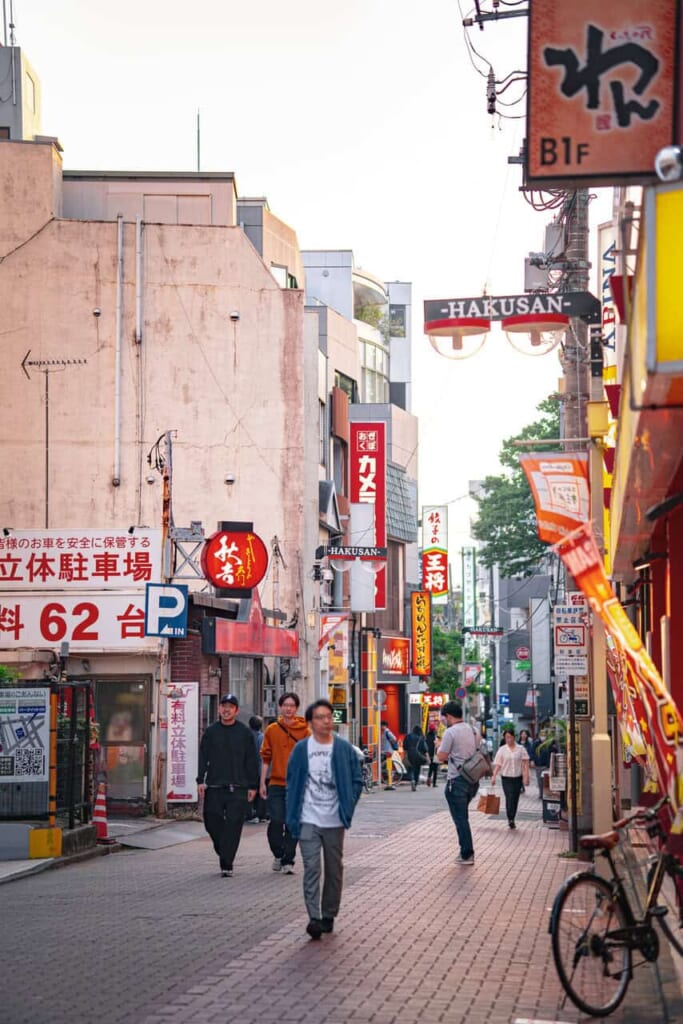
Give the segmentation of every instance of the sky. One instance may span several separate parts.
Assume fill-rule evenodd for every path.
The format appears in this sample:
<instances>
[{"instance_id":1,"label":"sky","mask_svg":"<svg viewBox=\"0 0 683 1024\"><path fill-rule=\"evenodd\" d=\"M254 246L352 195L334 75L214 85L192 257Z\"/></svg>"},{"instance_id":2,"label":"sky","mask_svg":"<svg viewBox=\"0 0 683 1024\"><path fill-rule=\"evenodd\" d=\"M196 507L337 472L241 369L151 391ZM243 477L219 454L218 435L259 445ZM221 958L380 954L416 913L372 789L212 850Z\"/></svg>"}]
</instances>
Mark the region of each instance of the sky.
<instances>
[{"instance_id":1,"label":"sky","mask_svg":"<svg viewBox=\"0 0 683 1024\"><path fill-rule=\"evenodd\" d=\"M352 249L356 264L386 281L411 281L413 286L413 411L419 418L420 504L449 504L451 550L468 540L468 481L499 472L498 454L502 441L536 418L536 404L556 389L561 370L556 354L533 358L515 353L497 326L478 355L456 363L436 354L423 333L422 300L523 293L524 256L542 249L544 230L553 214L533 211L520 193L521 168L507 161L519 152L524 135L524 102L503 109L515 119L492 118L486 111L486 72L491 64L498 80L525 66L526 18L508 19L465 31L457 0L343 0L249 0L118 0L116 4L66 0L11 0L4 3L13 13L16 39L42 82L43 133L59 137L66 169L195 171L197 164L196 111L201 112L201 170L234 172L240 196L266 196L272 212L295 229L301 249ZM593 224L608 218L605 194L593 204ZM508 103L523 93L513 85L500 98ZM482 58L470 58L465 32Z\"/></svg>"}]
</instances>

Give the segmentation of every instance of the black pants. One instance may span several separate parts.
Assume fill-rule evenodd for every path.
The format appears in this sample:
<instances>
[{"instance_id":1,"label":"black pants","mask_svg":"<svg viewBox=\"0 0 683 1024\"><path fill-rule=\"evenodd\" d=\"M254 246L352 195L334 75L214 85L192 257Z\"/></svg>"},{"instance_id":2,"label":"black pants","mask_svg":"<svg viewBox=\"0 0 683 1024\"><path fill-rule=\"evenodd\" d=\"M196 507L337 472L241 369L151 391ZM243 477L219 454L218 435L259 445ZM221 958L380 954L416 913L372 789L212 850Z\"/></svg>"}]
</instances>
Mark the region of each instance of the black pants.
<instances>
[{"instance_id":1,"label":"black pants","mask_svg":"<svg viewBox=\"0 0 683 1024\"><path fill-rule=\"evenodd\" d=\"M411 783L416 786L419 782L420 776L420 771L423 763L421 759L417 760L408 757L408 773Z\"/></svg>"},{"instance_id":2,"label":"black pants","mask_svg":"<svg viewBox=\"0 0 683 1024\"><path fill-rule=\"evenodd\" d=\"M204 799L204 821L206 829L213 843L214 849L219 858L221 870L232 870L235 856L239 846L244 822L248 808L247 789L237 789L233 791L224 787L207 787Z\"/></svg>"},{"instance_id":3,"label":"black pants","mask_svg":"<svg viewBox=\"0 0 683 1024\"><path fill-rule=\"evenodd\" d=\"M277 785L269 785L268 790L267 805L269 817L267 836L269 846L274 858L280 859L282 865L293 864L297 845L297 840L293 838L286 826L286 787Z\"/></svg>"},{"instance_id":4,"label":"black pants","mask_svg":"<svg viewBox=\"0 0 683 1024\"><path fill-rule=\"evenodd\" d=\"M439 762L434 757L429 763L427 782L429 785L430 781L435 788L437 784L437 775Z\"/></svg>"},{"instance_id":5,"label":"black pants","mask_svg":"<svg viewBox=\"0 0 683 1024\"><path fill-rule=\"evenodd\" d=\"M521 776L517 777L511 777L501 776L502 784L505 800L507 818L509 822L514 822L517 811L523 781Z\"/></svg>"}]
</instances>

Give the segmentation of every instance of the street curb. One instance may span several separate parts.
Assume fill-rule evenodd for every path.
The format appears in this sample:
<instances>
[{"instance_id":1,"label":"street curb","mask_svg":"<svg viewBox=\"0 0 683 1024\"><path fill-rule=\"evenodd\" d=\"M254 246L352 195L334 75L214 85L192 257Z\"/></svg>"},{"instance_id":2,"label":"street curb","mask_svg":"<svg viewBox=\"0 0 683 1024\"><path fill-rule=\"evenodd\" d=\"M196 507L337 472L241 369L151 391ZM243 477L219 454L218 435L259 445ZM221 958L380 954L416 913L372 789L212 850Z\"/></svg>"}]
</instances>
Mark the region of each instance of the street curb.
<instances>
[{"instance_id":1,"label":"street curb","mask_svg":"<svg viewBox=\"0 0 683 1024\"><path fill-rule=\"evenodd\" d=\"M116 842L106 846L95 846L67 856L36 860L34 864L19 868L11 874L4 876L0 876L0 885L9 883L16 880L48 870L62 868L91 859L95 857L117 852L123 849L122 845Z\"/></svg>"}]
</instances>

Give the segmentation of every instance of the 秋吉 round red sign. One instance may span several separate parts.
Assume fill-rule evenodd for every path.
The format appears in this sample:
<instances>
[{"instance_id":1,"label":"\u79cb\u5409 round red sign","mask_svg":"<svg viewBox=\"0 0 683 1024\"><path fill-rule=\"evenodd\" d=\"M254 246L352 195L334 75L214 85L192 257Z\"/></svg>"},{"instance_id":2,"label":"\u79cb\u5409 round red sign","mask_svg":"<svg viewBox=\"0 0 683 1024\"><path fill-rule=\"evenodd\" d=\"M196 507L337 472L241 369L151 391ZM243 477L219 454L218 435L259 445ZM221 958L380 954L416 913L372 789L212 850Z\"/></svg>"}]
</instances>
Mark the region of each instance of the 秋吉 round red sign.
<instances>
[{"instance_id":1,"label":"\u79cb\u5409 round red sign","mask_svg":"<svg viewBox=\"0 0 683 1024\"><path fill-rule=\"evenodd\" d=\"M229 530L231 531L218 531L209 537L202 550L201 559L202 569L207 580L215 587L226 590L244 590L256 587L264 577L268 566L268 552L263 540L252 531Z\"/></svg>"}]
</instances>

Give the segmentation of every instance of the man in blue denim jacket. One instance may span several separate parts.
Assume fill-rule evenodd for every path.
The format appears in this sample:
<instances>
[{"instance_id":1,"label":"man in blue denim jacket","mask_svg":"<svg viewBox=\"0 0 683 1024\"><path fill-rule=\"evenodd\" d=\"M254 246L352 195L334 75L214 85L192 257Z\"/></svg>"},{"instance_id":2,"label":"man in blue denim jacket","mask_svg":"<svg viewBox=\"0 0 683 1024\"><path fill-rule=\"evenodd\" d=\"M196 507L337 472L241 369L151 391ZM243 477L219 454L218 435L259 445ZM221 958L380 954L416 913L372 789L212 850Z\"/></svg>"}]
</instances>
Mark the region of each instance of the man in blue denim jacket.
<instances>
[{"instance_id":1,"label":"man in blue denim jacket","mask_svg":"<svg viewBox=\"0 0 683 1024\"><path fill-rule=\"evenodd\" d=\"M331 932L340 906L343 876L343 847L345 830L350 827L355 807L362 789L362 774L360 762L351 744L334 733L332 705L326 699L318 699L306 709L305 717L311 729L311 736L297 743L290 756L287 769L286 802L286 824L292 836L298 839L304 866L303 889L309 920L306 930L312 939L320 939L322 932ZM321 900L321 852L324 872Z\"/></svg>"}]
</instances>

